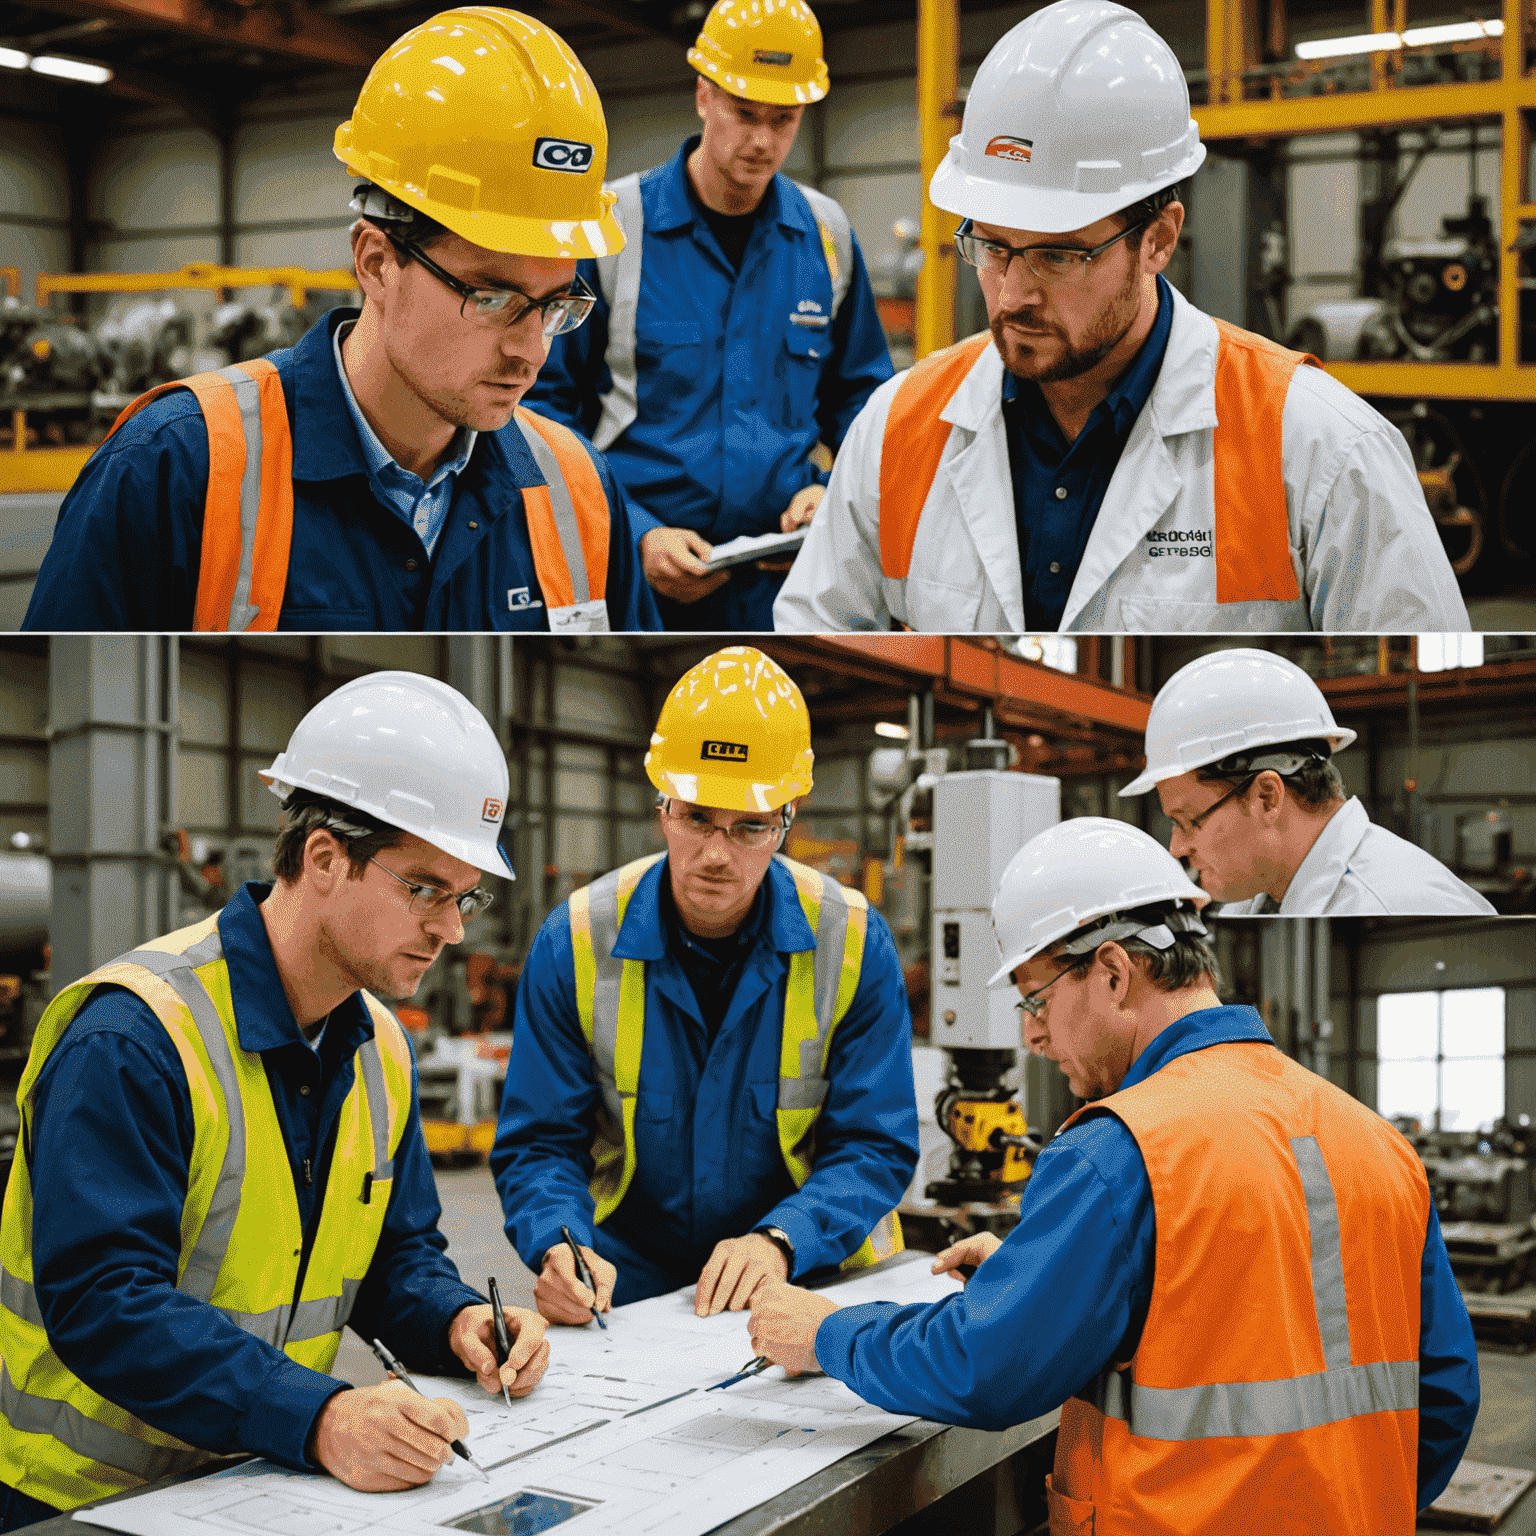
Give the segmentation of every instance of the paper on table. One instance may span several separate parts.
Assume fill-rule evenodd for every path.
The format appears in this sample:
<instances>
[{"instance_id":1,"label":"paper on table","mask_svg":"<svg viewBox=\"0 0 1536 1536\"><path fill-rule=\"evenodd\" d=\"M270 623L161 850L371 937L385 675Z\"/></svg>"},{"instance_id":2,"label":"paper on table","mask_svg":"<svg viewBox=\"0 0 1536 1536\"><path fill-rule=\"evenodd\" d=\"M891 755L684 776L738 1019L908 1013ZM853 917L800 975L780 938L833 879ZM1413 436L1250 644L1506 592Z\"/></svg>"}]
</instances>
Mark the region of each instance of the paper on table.
<instances>
[{"instance_id":1,"label":"paper on table","mask_svg":"<svg viewBox=\"0 0 1536 1536\"><path fill-rule=\"evenodd\" d=\"M704 562L706 572L712 572L753 560L792 557L804 542L808 529L803 527L789 533L770 533L758 536L742 535L712 547L710 559Z\"/></svg>"},{"instance_id":2,"label":"paper on table","mask_svg":"<svg viewBox=\"0 0 1536 1536\"><path fill-rule=\"evenodd\" d=\"M292 1473L262 1460L75 1516L78 1520L144 1536L435 1536L445 1529L495 1533L563 1527L559 1536L699 1536L911 1420L873 1409L840 1383L820 1375L790 1380L778 1369L707 1397L704 1388L734 1373L752 1353L744 1313L694 1318L691 1289L612 1311L606 1335L593 1328L554 1330L552 1367L533 1395L506 1405L468 1381L418 1377L423 1392L459 1401L469 1422L468 1447L491 1481L488 1486L456 1460L423 1488L394 1494L360 1494L327 1476ZM838 1286L838 1303L931 1301L955 1292L955 1283L914 1262Z\"/></svg>"}]
</instances>

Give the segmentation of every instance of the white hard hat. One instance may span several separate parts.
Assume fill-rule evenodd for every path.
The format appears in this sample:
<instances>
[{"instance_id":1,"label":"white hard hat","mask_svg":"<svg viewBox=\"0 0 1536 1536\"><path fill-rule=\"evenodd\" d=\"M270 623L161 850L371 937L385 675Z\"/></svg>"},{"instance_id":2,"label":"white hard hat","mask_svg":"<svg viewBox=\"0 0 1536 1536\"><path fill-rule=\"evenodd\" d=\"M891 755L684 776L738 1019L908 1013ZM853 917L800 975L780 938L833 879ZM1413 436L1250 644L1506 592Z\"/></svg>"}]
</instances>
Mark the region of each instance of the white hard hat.
<instances>
[{"instance_id":1,"label":"white hard hat","mask_svg":"<svg viewBox=\"0 0 1536 1536\"><path fill-rule=\"evenodd\" d=\"M507 803L509 778L505 757L490 725L470 701L444 682L414 673L381 670L345 684L312 708L295 729L286 748L260 776L282 800L294 789L308 790L417 836L437 848L488 873L513 878L512 867L498 843Z\"/></svg>"},{"instance_id":2,"label":"white hard hat","mask_svg":"<svg viewBox=\"0 0 1536 1536\"><path fill-rule=\"evenodd\" d=\"M1327 741L1330 755L1353 743L1357 733L1338 726L1319 687L1299 666L1271 652L1246 647L1218 651L1187 664L1168 681L1154 700L1145 732L1146 769L1119 792L1123 796L1143 795L1161 781L1259 747L1317 740ZM1250 762L1247 767L1281 766Z\"/></svg>"},{"instance_id":3,"label":"white hard hat","mask_svg":"<svg viewBox=\"0 0 1536 1536\"><path fill-rule=\"evenodd\" d=\"M1110 0L1057 0L1010 29L991 50L977 72L966 101L961 130L932 178L928 194L936 207L990 224L1050 234L1083 228L1195 173L1206 156L1190 111L1185 75L1169 45L1135 12Z\"/></svg>"},{"instance_id":4,"label":"white hard hat","mask_svg":"<svg viewBox=\"0 0 1536 1536\"><path fill-rule=\"evenodd\" d=\"M1015 968L1098 917L1123 916L1124 920L1097 925L1084 938L1083 953L1110 939L1141 937L1161 949L1172 944L1174 931L1205 931L1196 914L1212 898L1191 881L1179 861L1144 831L1119 821L1095 816L1064 821L1027 841L1005 868L992 907L993 927L1004 962L987 985L999 986ZM1134 915L1138 909L1161 904L1168 910L1150 916Z\"/></svg>"}]
</instances>

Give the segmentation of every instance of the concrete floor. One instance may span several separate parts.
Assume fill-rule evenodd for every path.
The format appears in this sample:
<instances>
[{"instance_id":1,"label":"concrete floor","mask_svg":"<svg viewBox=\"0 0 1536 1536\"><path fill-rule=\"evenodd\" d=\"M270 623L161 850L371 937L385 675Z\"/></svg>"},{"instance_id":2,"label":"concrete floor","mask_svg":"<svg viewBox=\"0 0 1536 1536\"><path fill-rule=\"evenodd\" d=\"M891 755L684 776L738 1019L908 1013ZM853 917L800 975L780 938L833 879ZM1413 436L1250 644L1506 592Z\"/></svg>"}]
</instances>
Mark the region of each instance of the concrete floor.
<instances>
[{"instance_id":1,"label":"concrete floor","mask_svg":"<svg viewBox=\"0 0 1536 1536\"><path fill-rule=\"evenodd\" d=\"M437 1180L443 1211L441 1226L450 1241L448 1250L467 1282L483 1291L487 1277L494 1273L507 1305L532 1306L534 1278L505 1240L498 1197L488 1170L478 1167L437 1171ZM1467 1453L1470 1460L1536 1471L1536 1353L1519 1355L1484 1348L1479 1354L1482 1406ZM384 1375L366 1345L349 1331L345 1334L334 1370L335 1375L363 1386L381 1381ZM1536 1536L1536 1488L1534 1484L1498 1529L1500 1536ZM1439 1528L1420 1518L1421 1529Z\"/></svg>"}]
</instances>

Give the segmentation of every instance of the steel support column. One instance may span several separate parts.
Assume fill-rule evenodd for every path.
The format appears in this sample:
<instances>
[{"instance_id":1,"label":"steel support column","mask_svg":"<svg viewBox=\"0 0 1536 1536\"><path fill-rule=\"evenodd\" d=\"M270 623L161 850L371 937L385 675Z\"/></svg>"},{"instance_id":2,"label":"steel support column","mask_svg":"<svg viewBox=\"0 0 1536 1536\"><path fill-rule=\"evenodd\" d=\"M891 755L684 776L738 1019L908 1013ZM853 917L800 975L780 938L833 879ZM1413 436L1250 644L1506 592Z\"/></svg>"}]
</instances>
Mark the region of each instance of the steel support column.
<instances>
[{"instance_id":1,"label":"steel support column","mask_svg":"<svg viewBox=\"0 0 1536 1536\"><path fill-rule=\"evenodd\" d=\"M50 924L53 984L56 990L143 941L173 929L177 923L175 875L160 846L162 836L175 822L178 727L178 641L171 636L53 636L50 648L49 850L54 869Z\"/></svg>"},{"instance_id":2,"label":"steel support column","mask_svg":"<svg viewBox=\"0 0 1536 1536\"><path fill-rule=\"evenodd\" d=\"M947 151L950 136L958 130L958 0L919 0L917 30L917 90L922 188L921 245L925 260L917 277L914 317L914 352L918 359L955 341L956 258L950 236L954 219L933 206L927 195L928 184Z\"/></svg>"}]
</instances>

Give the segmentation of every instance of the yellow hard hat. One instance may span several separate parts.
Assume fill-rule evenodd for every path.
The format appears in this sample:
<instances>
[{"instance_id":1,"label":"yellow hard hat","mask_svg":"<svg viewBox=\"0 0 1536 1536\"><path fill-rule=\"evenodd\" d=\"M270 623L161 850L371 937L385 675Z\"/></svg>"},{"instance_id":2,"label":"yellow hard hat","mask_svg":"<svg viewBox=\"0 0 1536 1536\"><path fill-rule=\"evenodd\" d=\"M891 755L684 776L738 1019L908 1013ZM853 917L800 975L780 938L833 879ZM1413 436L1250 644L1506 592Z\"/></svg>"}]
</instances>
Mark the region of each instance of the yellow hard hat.
<instances>
[{"instance_id":1,"label":"yellow hard hat","mask_svg":"<svg viewBox=\"0 0 1536 1536\"><path fill-rule=\"evenodd\" d=\"M603 190L608 134L596 88L573 52L551 28L516 10L469 5L438 14L400 37L378 60L364 82L351 118L336 129L333 152L351 171L481 248L498 252L565 258L600 257L622 249L625 237L613 213L615 195Z\"/></svg>"},{"instance_id":2,"label":"yellow hard hat","mask_svg":"<svg viewBox=\"0 0 1536 1536\"><path fill-rule=\"evenodd\" d=\"M821 100L829 91L829 74L822 53L822 32L814 14L802 0L716 0L686 60L694 69L731 94L755 102L777 105L807 104Z\"/></svg>"},{"instance_id":3,"label":"yellow hard hat","mask_svg":"<svg viewBox=\"0 0 1536 1536\"><path fill-rule=\"evenodd\" d=\"M648 776L660 793L689 803L728 810L767 812L809 791L813 782L809 715L800 689L779 665L754 647L732 646L710 655L686 673L669 694L655 727L644 763Z\"/></svg>"}]
</instances>

